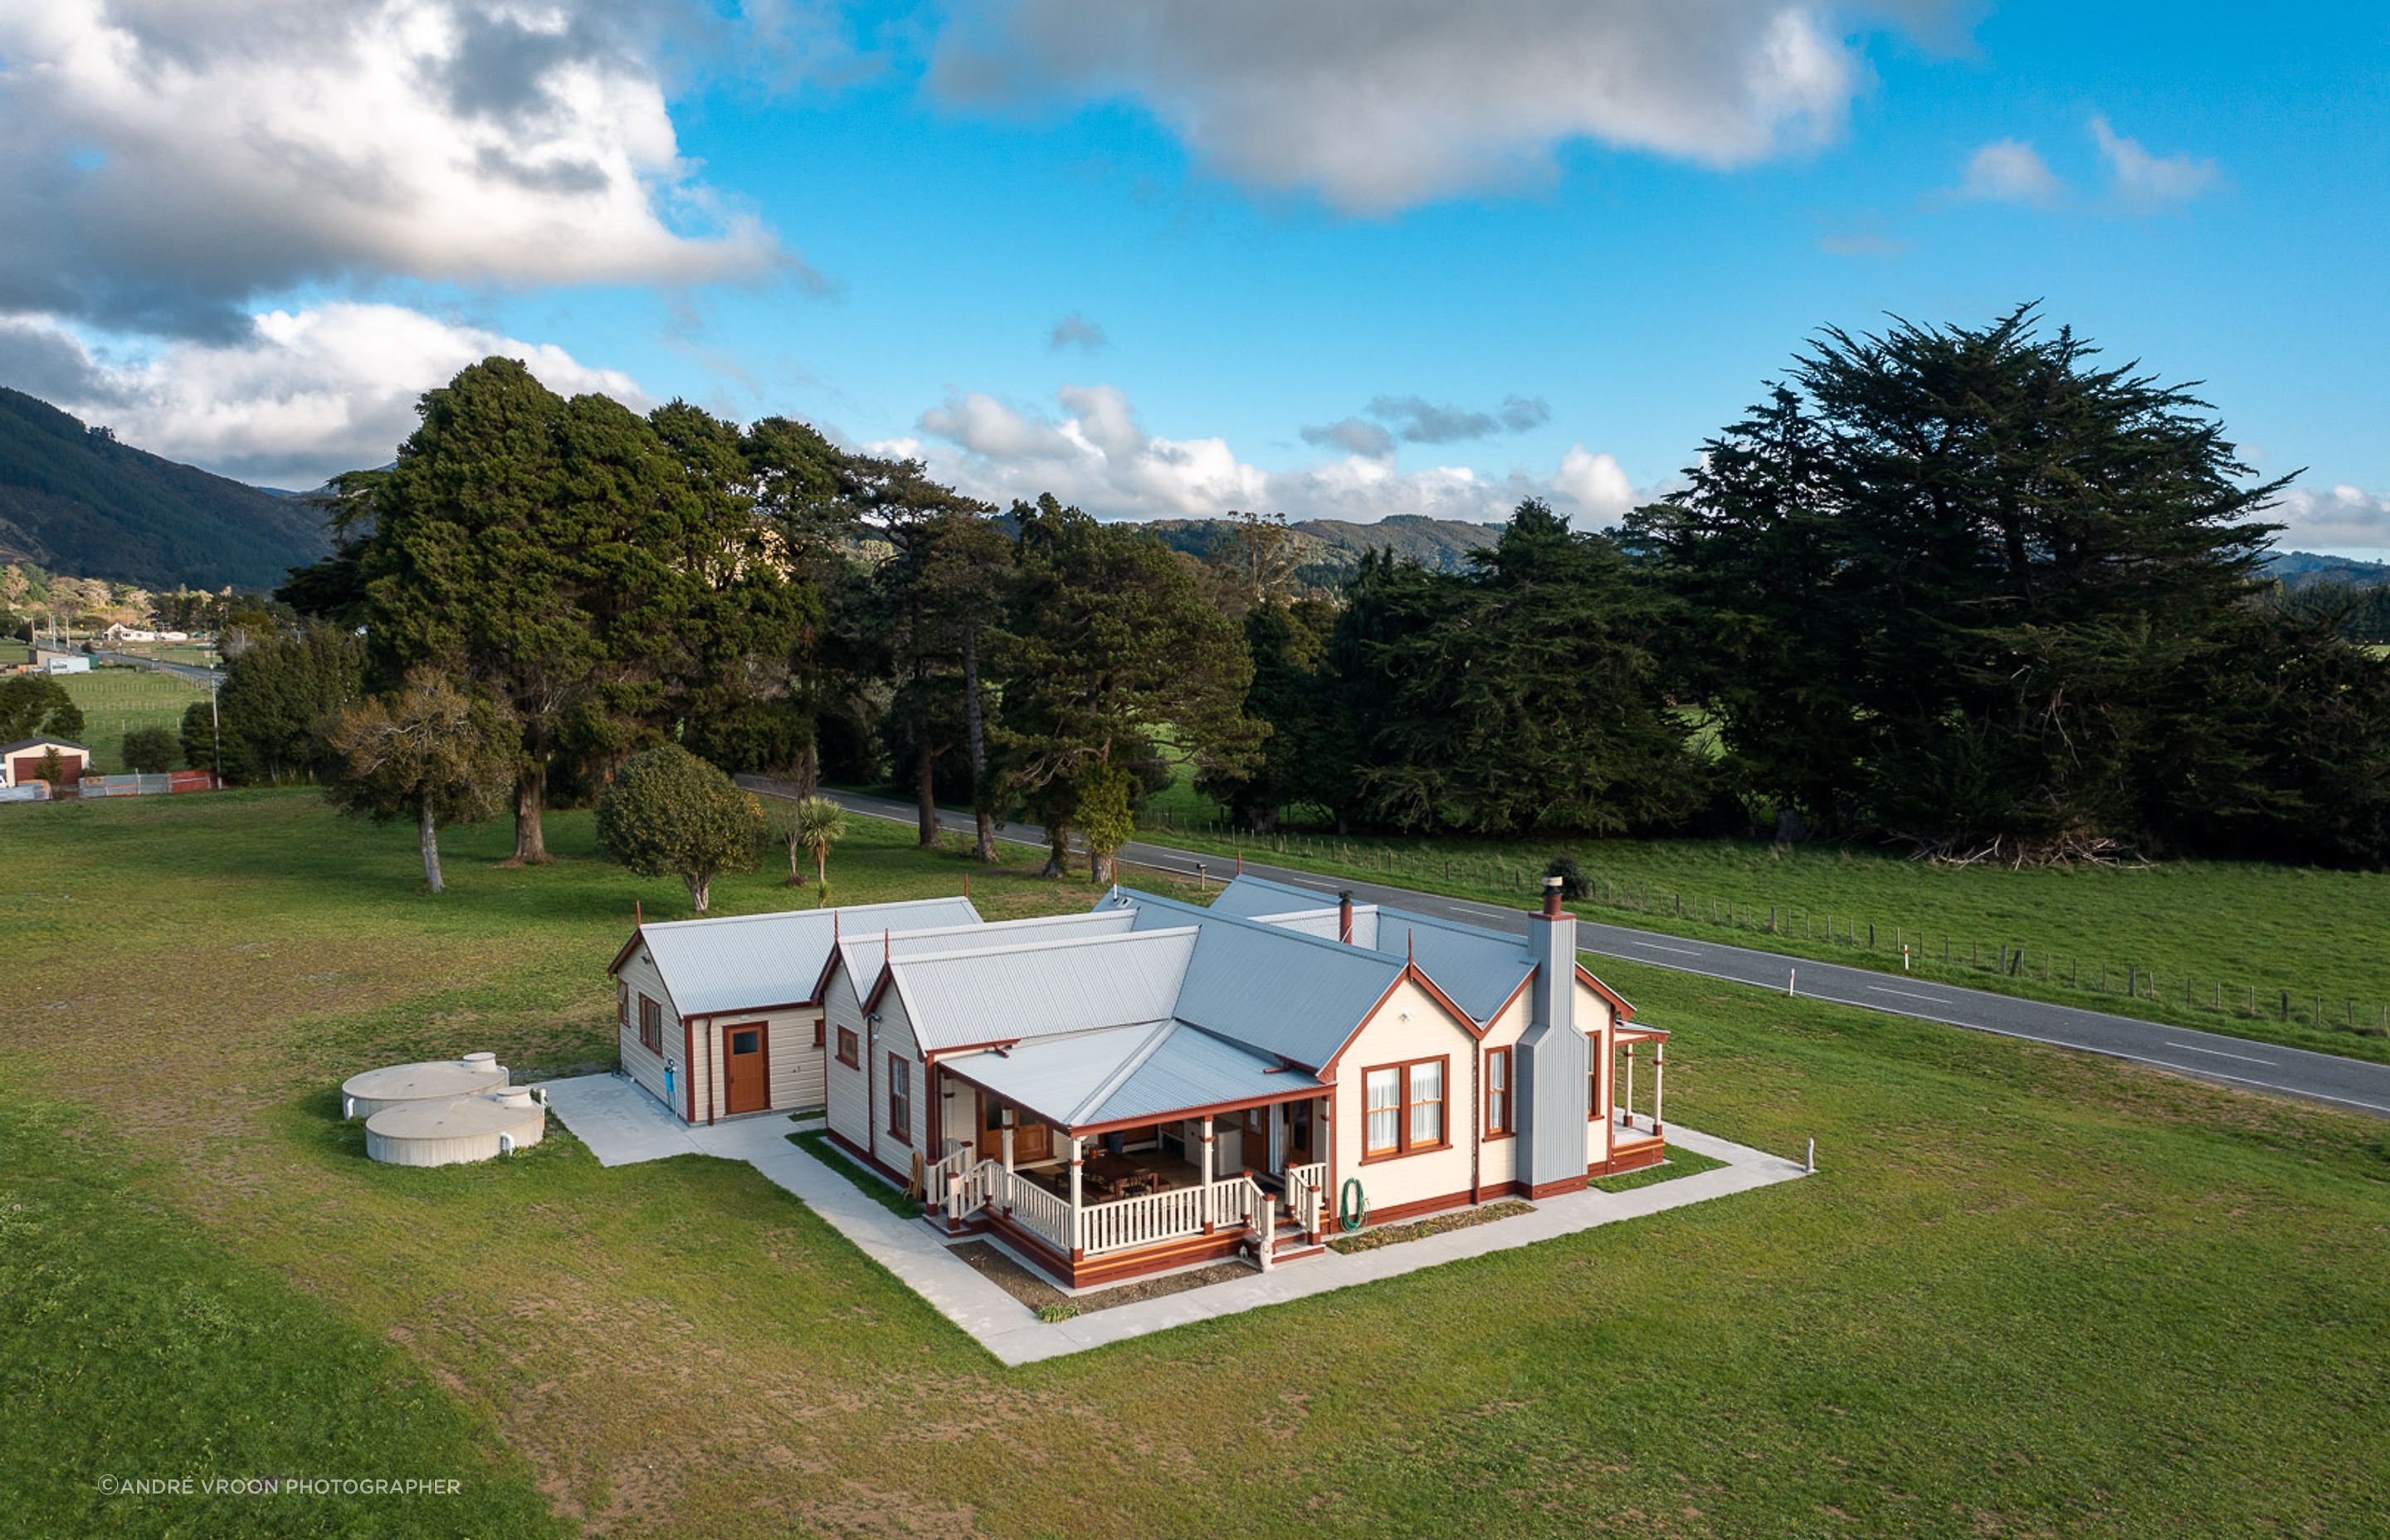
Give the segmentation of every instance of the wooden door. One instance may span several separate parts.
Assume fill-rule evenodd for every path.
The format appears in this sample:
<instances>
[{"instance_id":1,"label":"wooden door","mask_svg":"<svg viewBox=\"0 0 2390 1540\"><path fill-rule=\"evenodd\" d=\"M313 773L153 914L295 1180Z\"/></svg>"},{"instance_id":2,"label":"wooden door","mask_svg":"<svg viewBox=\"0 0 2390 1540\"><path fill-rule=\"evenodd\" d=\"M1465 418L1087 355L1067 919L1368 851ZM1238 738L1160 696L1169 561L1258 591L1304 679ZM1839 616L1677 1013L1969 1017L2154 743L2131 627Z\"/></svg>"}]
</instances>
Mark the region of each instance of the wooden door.
<instances>
[{"instance_id":1,"label":"wooden door","mask_svg":"<svg viewBox=\"0 0 2390 1540\"><path fill-rule=\"evenodd\" d=\"M1015 1108L1016 1122L1013 1142L1013 1157L1016 1166L1043 1161L1052 1154L1051 1130L1047 1125L1022 1118ZM980 1092L979 1098L981 1138L976 1152L976 1159L1001 1161L1003 1154L1003 1116L1008 1108L1004 1102Z\"/></svg>"},{"instance_id":2,"label":"wooden door","mask_svg":"<svg viewBox=\"0 0 2390 1540\"><path fill-rule=\"evenodd\" d=\"M725 1112L732 1114L765 1110L770 1105L767 1027L762 1022L731 1026L725 1031Z\"/></svg>"},{"instance_id":3,"label":"wooden door","mask_svg":"<svg viewBox=\"0 0 2390 1540\"><path fill-rule=\"evenodd\" d=\"M1016 1111L1017 1122L1014 1131L1014 1159L1016 1165L1034 1162L1048 1159L1053 1151L1050 1127L1043 1123L1020 1118Z\"/></svg>"},{"instance_id":4,"label":"wooden door","mask_svg":"<svg viewBox=\"0 0 2390 1540\"><path fill-rule=\"evenodd\" d=\"M1285 1103L1287 1124L1285 1162L1288 1167L1313 1163L1315 1141L1313 1127L1314 1102L1307 1100Z\"/></svg>"}]
</instances>

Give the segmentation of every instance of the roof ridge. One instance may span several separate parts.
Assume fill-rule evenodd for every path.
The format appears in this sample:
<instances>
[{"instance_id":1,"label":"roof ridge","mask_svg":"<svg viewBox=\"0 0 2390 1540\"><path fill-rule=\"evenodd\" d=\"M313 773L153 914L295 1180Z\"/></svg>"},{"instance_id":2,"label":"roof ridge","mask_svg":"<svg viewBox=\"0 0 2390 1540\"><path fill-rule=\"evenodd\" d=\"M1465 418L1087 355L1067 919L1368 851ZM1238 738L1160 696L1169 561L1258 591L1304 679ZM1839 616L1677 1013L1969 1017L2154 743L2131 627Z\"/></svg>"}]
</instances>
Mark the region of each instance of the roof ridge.
<instances>
[{"instance_id":1,"label":"roof ridge","mask_svg":"<svg viewBox=\"0 0 2390 1540\"><path fill-rule=\"evenodd\" d=\"M1069 1114L1068 1124L1074 1127L1098 1110L1148 1062L1176 1030L1176 1020L1174 1016L1159 1022L1150 1035L1130 1051L1106 1078L1099 1083Z\"/></svg>"},{"instance_id":2,"label":"roof ridge","mask_svg":"<svg viewBox=\"0 0 2390 1540\"><path fill-rule=\"evenodd\" d=\"M1200 934L1200 927L1185 926L1151 930L1126 930L1101 935L1066 937L1055 940L1025 943L1008 947L965 949L916 955L903 959L890 958L888 965L891 969L914 964L985 957L992 950L1015 954L1034 952L1053 952L1073 947L1101 945L1124 942Z\"/></svg>"},{"instance_id":3,"label":"roof ridge","mask_svg":"<svg viewBox=\"0 0 2390 1540\"><path fill-rule=\"evenodd\" d=\"M1404 959L1354 943L1316 936L1287 927L1269 924L1258 918L1225 914L1162 895L1146 893L1137 890L1124 889L1124 893L1135 893L1140 900L1184 910L1203 917L1209 921L1240 926L1257 933L1284 938L1326 948L1335 955L1368 956L1401 963Z\"/></svg>"},{"instance_id":4,"label":"roof ridge","mask_svg":"<svg viewBox=\"0 0 2390 1540\"><path fill-rule=\"evenodd\" d=\"M647 922L645 929L655 930L702 925L721 925L765 919L795 919L898 908L962 904L970 906L968 895L956 894L930 898L883 901L867 905L848 905L811 909L768 910L732 915L711 915L669 921ZM970 929L967 927L950 927L945 929Z\"/></svg>"}]
</instances>

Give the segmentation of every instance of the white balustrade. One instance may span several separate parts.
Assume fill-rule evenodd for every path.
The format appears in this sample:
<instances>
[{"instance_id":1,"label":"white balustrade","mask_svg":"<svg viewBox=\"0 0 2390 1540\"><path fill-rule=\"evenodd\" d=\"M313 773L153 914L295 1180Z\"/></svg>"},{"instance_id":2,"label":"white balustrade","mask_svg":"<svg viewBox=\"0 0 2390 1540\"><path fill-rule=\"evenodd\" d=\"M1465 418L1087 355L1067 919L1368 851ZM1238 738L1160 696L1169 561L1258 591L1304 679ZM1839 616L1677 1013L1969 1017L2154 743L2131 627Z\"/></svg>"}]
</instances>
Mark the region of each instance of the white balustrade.
<instances>
[{"instance_id":1,"label":"white balustrade","mask_svg":"<svg viewBox=\"0 0 2390 1540\"><path fill-rule=\"evenodd\" d=\"M995 1201L1010 1209L1012 1219L1066 1255L1071 1250L1071 1215L1068 1199L1047 1190L1017 1173L1006 1173L997 1165L993 1172Z\"/></svg>"},{"instance_id":2,"label":"white balustrade","mask_svg":"<svg viewBox=\"0 0 2390 1540\"><path fill-rule=\"evenodd\" d=\"M1308 1235L1319 1232L1325 1199L1326 1171L1325 1161L1289 1167L1287 1174L1287 1189L1290 1208L1294 1225Z\"/></svg>"}]
</instances>

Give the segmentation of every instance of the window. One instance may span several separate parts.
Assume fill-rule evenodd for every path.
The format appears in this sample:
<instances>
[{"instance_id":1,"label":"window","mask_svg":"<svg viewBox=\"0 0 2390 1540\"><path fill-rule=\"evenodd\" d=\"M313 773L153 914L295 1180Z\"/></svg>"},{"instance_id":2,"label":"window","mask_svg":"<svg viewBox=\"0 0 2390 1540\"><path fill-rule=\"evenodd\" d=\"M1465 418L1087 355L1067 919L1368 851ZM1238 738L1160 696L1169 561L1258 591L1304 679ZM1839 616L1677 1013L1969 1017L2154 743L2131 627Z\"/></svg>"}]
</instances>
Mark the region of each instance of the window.
<instances>
[{"instance_id":1,"label":"window","mask_svg":"<svg viewBox=\"0 0 2390 1540\"><path fill-rule=\"evenodd\" d=\"M1513 1134L1511 1074L1512 1048L1505 1047L1488 1051L1486 1061L1486 1103L1484 1116L1484 1131L1487 1137L1504 1136Z\"/></svg>"},{"instance_id":2,"label":"window","mask_svg":"<svg viewBox=\"0 0 2390 1540\"><path fill-rule=\"evenodd\" d=\"M653 1053L660 1054L664 1050L661 1004L643 994L639 995L639 1030L641 1045Z\"/></svg>"},{"instance_id":3,"label":"window","mask_svg":"<svg viewBox=\"0 0 2390 1540\"><path fill-rule=\"evenodd\" d=\"M761 1051L762 1033L759 1028L744 1028L732 1031L730 1038L729 1052L734 1056L741 1057L757 1054Z\"/></svg>"},{"instance_id":4,"label":"window","mask_svg":"<svg viewBox=\"0 0 2390 1540\"><path fill-rule=\"evenodd\" d=\"M1442 1148L1446 1145L1446 1081L1448 1059L1440 1058L1367 1069L1364 1072L1365 1111L1364 1158L1377 1159Z\"/></svg>"},{"instance_id":5,"label":"window","mask_svg":"<svg viewBox=\"0 0 2390 1540\"><path fill-rule=\"evenodd\" d=\"M840 1061L851 1068L859 1068L859 1046L857 1033L851 1029L840 1028L838 1033L838 1047L837 1056Z\"/></svg>"},{"instance_id":6,"label":"window","mask_svg":"<svg viewBox=\"0 0 2390 1540\"><path fill-rule=\"evenodd\" d=\"M825 1046L826 1020L817 1017L813 1024L813 1045L816 1049Z\"/></svg>"},{"instance_id":7,"label":"window","mask_svg":"<svg viewBox=\"0 0 2390 1540\"><path fill-rule=\"evenodd\" d=\"M629 1000L629 989L627 983L618 979L617 985L618 1025L627 1027L630 1021Z\"/></svg>"},{"instance_id":8,"label":"window","mask_svg":"<svg viewBox=\"0 0 2390 1540\"><path fill-rule=\"evenodd\" d=\"M889 1134L911 1143L910 1090L910 1061L893 1052L889 1055L888 1097Z\"/></svg>"}]
</instances>

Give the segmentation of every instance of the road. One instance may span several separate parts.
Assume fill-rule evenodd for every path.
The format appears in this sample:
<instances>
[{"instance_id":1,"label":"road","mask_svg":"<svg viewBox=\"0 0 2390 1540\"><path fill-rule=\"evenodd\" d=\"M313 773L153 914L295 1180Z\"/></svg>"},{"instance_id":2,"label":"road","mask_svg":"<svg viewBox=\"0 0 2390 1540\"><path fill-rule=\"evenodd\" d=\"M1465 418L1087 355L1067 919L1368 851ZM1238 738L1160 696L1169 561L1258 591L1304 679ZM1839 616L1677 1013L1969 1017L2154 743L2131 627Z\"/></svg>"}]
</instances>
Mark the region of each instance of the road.
<instances>
[{"instance_id":1,"label":"road","mask_svg":"<svg viewBox=\"0 0 2390 1540\"><path fill-rule=\"evenodd\" d=\"M203 686L220 684L223 678L221 672L196 665L173 662L136 655L103 651L93 654L97 659L139 666L156 672L182 676Z\"/></svg>"},{"instance_id":2,"label":"road","mask_svg":"<svg viewBox=\"0 0 2390 1540\"><path fill-rule=\"evenodd\" d=\"M2121 1059L2242 1089L2273 1093L2390 1117L2390 1067L2178 1027L1749 948L1580 920L1578 944L1584 952L1812 998ZM1435 894L1263 864L1246 859L1245 871L1330 895L1350 890L1358 901L1393 905L1523 935L1526 913ZM1123 862L1187 877L1225 878L1235 870L1234 859L1138 841L1120 852ZM854 813L911 824L919 817L912 804L857 793L829 791ZM1046 838L1034 825L1004 824L999 839L1042 848ZM941 827L967 832L972 825L967 815L941 812ZM761 792L777 793L774 783L745 776L739 780Z\"/></svg>"}]
</instances>

